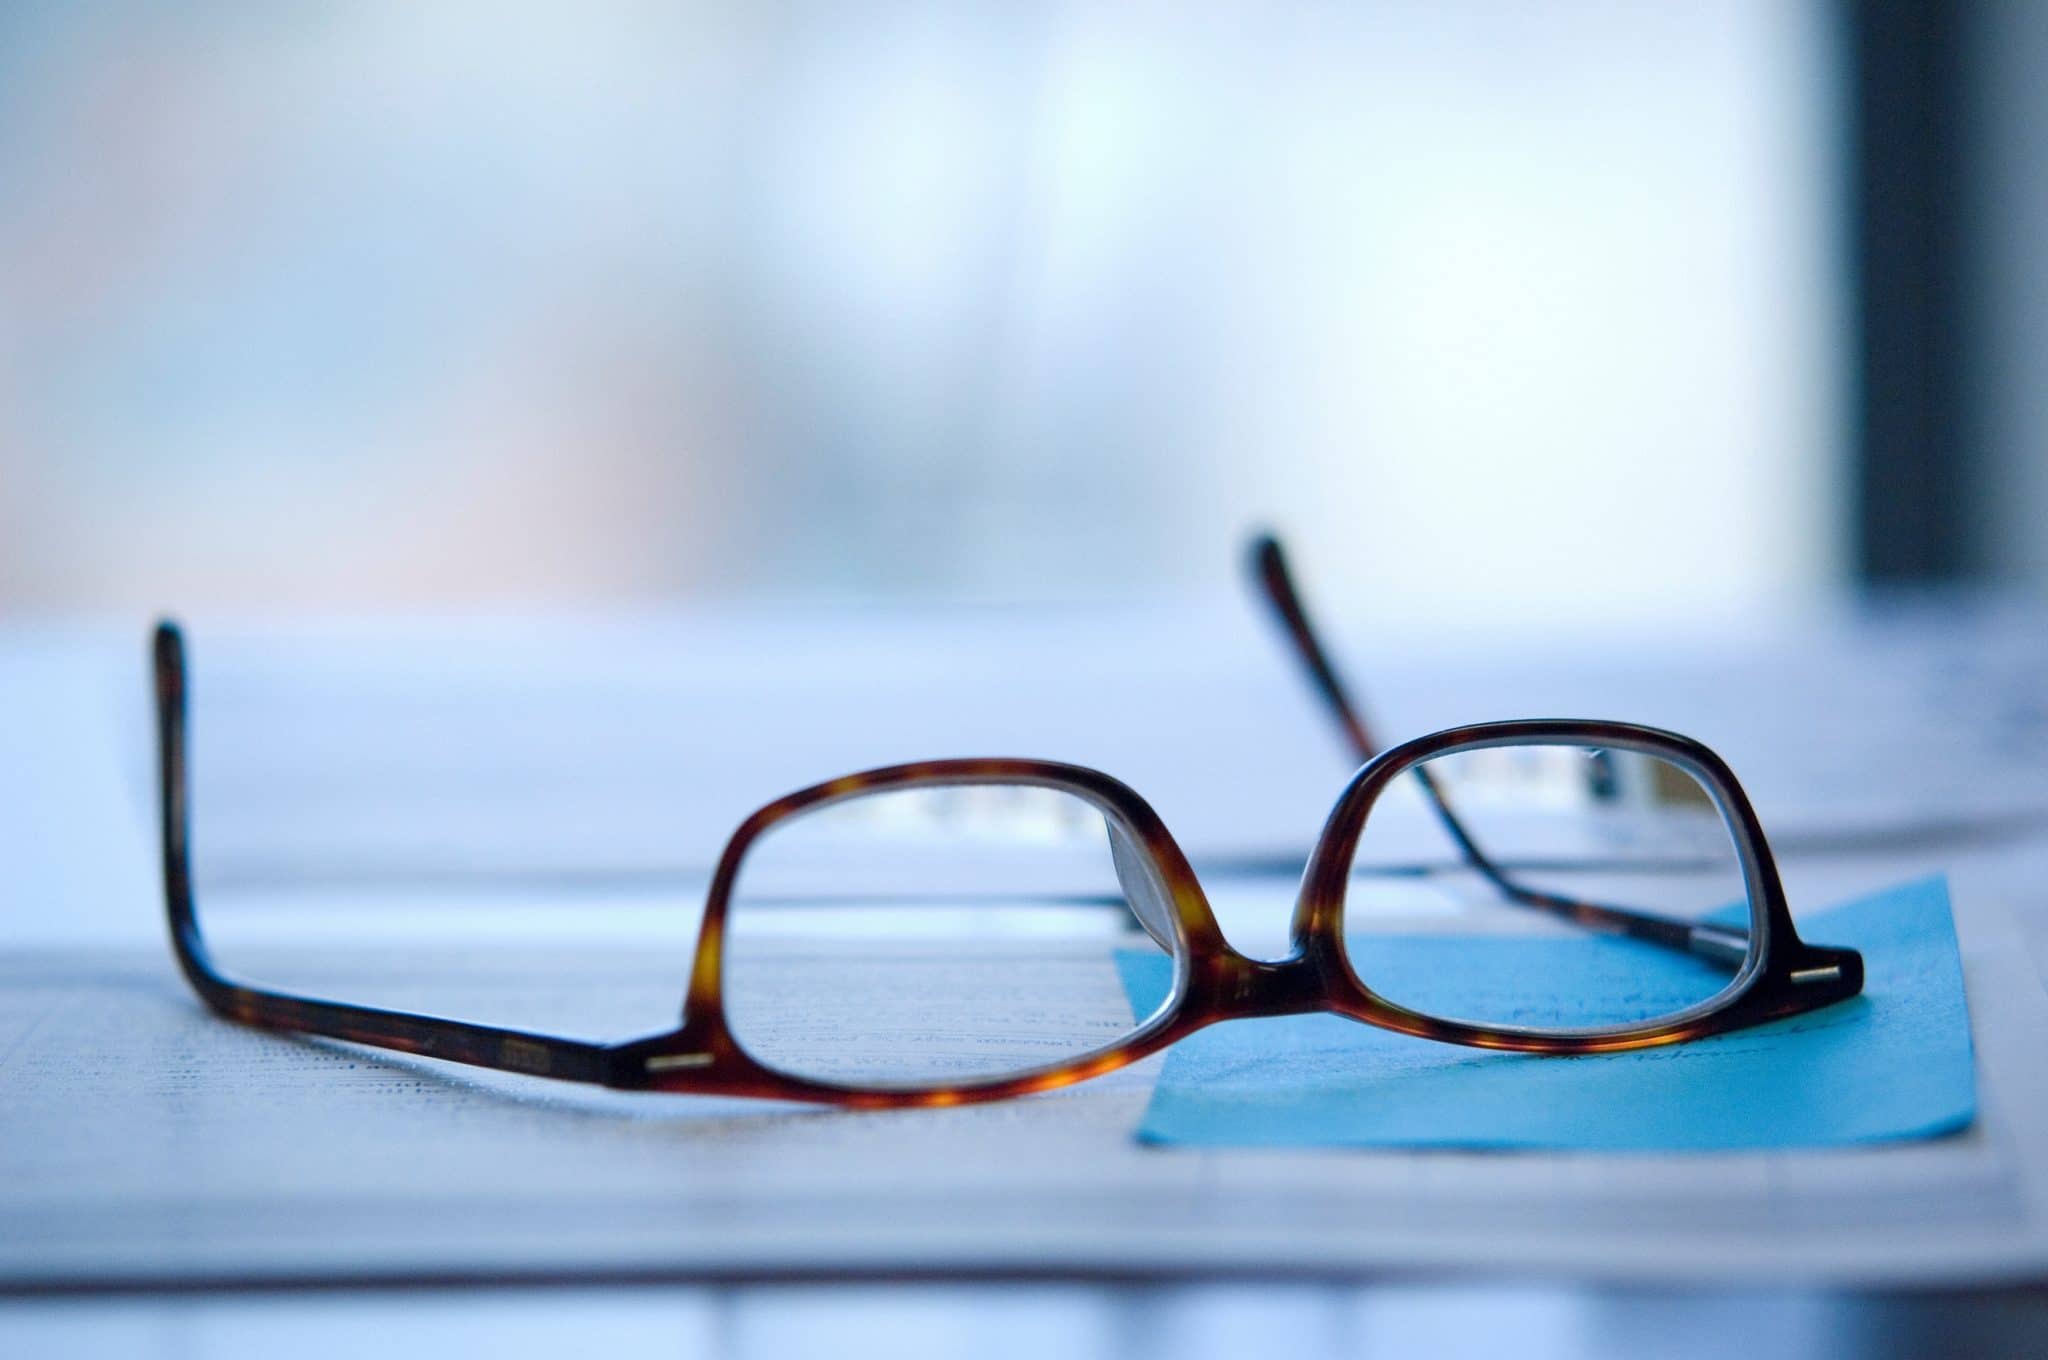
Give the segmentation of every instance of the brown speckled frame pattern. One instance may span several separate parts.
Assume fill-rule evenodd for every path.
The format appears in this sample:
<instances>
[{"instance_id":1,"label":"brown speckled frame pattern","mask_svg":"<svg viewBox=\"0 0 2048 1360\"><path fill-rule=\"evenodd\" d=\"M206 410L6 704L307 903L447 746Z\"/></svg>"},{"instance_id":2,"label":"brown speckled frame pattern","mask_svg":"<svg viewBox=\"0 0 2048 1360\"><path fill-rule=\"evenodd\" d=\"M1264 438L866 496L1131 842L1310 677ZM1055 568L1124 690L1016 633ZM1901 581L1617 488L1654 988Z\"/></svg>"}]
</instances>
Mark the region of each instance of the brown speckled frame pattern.
<instances>
[{"instance_id":1,"label":"brown speckled frame pattern","mask_svg":"<svg viewBox=\"0 0 2048 1360\"><path fill-rule=\"evenodd\" d=\"M163 876L172 942L186 978L211 1009L245 1024L321 1036L485 1067L617 1088L781 1099L853 1107L942 1106L1007 1098L1059 1088L1123 1067L1221 1020L1322 1011L1425 1039L1538 1054L1584 1054L1676 1043L1815 1009L1857 994L1863 981L1856 952L1806 945L1797 936L1763 832L1733 775L1711 751L1681 736L1623 722L1509 721L1456 728L1404 743L1374 757L1352 777L1337 800L1309 862L1292 920L1292 952L1280 961L1251 960L1226 943L1189 861L1150 806L1123 783L1089 768L1029 759L941 759L866 771L788 794L747 817L728 842L713 873L679 1027L641 1039L603 1044L279 993L229 978L217 968L207 949L194 902L190 861L185 652L179 628L166 621L155 630L153 656L158 715ZM1081 1057L1000 1078L912 1085L843 1085L796 1077L756 1061L731 1034L723 1005L721 977L728 906L741 863L756 838L785 818L850 796L890 789L988 783L1033 785L1072 794L1094 806L1141 862L1159 898L1171 904L1176 976L1168 1000L1121 1041ZM1717 961L1732 971L1728 987L1708 1002L1657 1022L1585 1032L1549 1032L1439 1020L1387 1002L1352 970L1343 946L1343 910L1351 859L1373 803L1388 783L1424 759L1472 748L1537 742L1597 745L1657 755L1689 771L1714 798L1735 836L1751 901L1751 929L1735 954L1729 933L1663 919L1655 932L1589 903L1551 908L1592 930L1628 932Z\"/></svg>"}]
</instances>

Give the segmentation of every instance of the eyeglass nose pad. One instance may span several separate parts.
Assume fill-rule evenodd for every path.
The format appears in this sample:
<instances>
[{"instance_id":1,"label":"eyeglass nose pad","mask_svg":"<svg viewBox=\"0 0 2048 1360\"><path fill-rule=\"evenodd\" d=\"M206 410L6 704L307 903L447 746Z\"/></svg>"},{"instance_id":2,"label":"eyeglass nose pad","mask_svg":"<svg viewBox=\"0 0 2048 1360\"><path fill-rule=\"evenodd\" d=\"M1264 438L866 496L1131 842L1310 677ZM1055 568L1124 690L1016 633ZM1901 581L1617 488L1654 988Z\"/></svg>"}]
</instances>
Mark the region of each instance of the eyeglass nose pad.
<instances>
[{"instance_id":1,"label":"eyeglass nose pad","mask_svg":"<svg viewBox=\"0 0 2048 1360\"><path fill-rule=\"evenodd\" d=\"M1170 894L1149 857L1132 844L1124 830L1111 822L1108 831L1114 866L1128 906L1142 927L1170 955L1178 949L1177 913Z\"/></svg>"}]
</instances>

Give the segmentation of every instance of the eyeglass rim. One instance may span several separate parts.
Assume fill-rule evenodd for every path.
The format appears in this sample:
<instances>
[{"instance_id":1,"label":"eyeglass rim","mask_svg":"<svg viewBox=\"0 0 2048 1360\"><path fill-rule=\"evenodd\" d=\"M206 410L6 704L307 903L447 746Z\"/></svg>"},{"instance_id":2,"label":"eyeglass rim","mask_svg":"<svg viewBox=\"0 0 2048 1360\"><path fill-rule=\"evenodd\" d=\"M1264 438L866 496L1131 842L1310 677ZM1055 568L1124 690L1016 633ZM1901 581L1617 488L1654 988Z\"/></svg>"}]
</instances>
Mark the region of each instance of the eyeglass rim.
<instances>
[{"instance_id":1,"label":"eyeglass rim","mask_svg":"<svg viewBox=\"0 0 2048 1360\"><path fill-rule=\"evenodd\" d=\"M970 757L911 762L860 771L799 789L765 804L740 823L722 851L709 888L684 1008L684 1029L702 1021L704 1047L715 1055L730 1049L761 1070L839 1098L874 1093L917 1098L952 1092L980 1092L1027 1083L1032 1091L1086 1079L1137 1060L1125 1051L1137 1047L1149 1052L1174 1040L1159 1036L1172 1025L1188 991L1190 963L1204 951L1228 948L1191 864L1159 816L1133 788L1096 769L1062 762L1012 757ZM793 1071L752 1052L733 1028L726 1006L726 923L746 856L772 829L831 806L864 797L910 789L1000 786L1040 788L1077 797L1124 831L1166 885L1174 903L1173 980L1165 999L1132 1029L1104 1045L1039 1066L942 1082L873 1080L836 1082Z\"/></svg>"},{"instance_id":2,"label":"eyeglass rim","mask_svg":"<svg viewBox=\"0 0 2048 1360\"><path fill-rule=\"evenodd\" d=\"M1338 799L1305 874L1292 929L1298 947L1307 940L1329 949L1331 960L1369 1000L1372 1010L1418 1017L1434 1025L1459 1022L1413 1010L1385 997L1360 973L1345 939L1346 906L1353 879L1351 867L1380 796L1398 779L1435 760L1475 751L1539 747L1622 750L1662 760L1692 776L1709 796L1734 849L1742 874L1749 920L1747 953L1735 973L1714 994L1678 1011L1628 1024L1576 1026L1527 1026L1472 1022L1469 1030L1498 1037L1610 1040L1650 1037L1689 1026L1732 1005L1763 975L1774 932L1792 929L1781 883L1757 818L1733 773L1710 748L1682 735L1646 725L1601 720L1529 719L1468 725L1430 734L1392 748L1358 771Z\"/></svg>"}]
</instances>

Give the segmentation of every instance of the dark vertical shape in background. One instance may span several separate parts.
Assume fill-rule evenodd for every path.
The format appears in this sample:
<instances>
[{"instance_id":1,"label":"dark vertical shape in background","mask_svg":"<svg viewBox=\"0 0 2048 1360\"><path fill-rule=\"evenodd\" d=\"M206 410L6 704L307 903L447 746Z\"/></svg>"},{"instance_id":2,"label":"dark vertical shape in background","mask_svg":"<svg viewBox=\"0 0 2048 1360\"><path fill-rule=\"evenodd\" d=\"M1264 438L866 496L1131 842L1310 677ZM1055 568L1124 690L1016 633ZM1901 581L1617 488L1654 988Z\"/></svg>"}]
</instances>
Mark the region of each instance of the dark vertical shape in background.
<instances>
[{"instance_id":1,"label":"dark vertical shape in background","mask_svg":"<svg viewBox=\"0 0 2048 1360\"><path fill-rule=\"evenodd\" d=\"M1855 572L1867 584L1934 582L1972 575L1982 564L1974 520L1975 478L1982 459L1966 407L1967 137L1962 5L1950 0L1842 0L1849 63L1850 243L1857 325L1852 439Z\"/></svg>"}]
</instances>

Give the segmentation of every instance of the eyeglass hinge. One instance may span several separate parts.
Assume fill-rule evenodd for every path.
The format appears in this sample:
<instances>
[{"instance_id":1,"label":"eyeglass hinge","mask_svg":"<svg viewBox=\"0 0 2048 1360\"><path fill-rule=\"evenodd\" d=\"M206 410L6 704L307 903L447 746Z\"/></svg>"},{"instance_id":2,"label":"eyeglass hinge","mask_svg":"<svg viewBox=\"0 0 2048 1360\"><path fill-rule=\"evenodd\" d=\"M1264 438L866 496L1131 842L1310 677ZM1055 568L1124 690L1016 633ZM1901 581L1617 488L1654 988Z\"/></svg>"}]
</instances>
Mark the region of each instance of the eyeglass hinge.
<instances>
[{"instance_id":1,"label":"eyeglass hinge","mask_svg":"<svg viewBox=\"0 0 2048 1360\"><path fill-rule=\"evenodd\" d=\"M706 1067L714 1063L714 1055L707 1053L682 1053L678 1054L659 1054L647 1058L644 1063L644 1070L651 1073Z\"/></svg>"}]
</instances>

